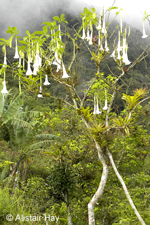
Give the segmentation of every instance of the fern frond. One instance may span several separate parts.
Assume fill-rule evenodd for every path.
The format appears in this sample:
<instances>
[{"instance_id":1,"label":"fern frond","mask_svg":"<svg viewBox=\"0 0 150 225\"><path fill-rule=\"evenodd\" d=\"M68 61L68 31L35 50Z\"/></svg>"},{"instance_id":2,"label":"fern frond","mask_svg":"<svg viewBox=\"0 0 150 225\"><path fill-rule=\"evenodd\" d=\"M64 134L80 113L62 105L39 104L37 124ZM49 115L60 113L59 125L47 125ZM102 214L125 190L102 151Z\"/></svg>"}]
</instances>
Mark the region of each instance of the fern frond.
<instances>
[{"instance_id":1,"label":"fern frond","mask_svg":"<svg viewBox=\"0 0 150 225\"><path fill-rule=\"evenodd\" d=\"M38 149L40 146L40 148L48 146L52 144L52 140L42 140L44 141L40 141L30 145L27 150L27 151L34 150Z\"/></svg>"}]
</instances>

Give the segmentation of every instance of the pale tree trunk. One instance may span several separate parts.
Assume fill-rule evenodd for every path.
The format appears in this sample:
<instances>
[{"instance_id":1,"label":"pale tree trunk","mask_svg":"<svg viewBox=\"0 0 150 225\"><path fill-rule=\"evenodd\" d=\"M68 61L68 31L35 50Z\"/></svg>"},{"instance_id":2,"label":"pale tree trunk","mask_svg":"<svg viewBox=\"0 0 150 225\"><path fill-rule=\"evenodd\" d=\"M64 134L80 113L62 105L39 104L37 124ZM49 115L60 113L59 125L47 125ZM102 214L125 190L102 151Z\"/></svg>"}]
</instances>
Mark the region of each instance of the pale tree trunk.
<instances>
[{"instance_id":1,"label":"pale tree trunk","mask_svg":"<svg viewBox=\"0 0 150 225\"><path fill-rule=\"evenodd\" d=\"M66 204L68 215L68 225L73 225L72 222L72 217L69 203L69 197L67 192L66 191L65 198Z\"/></svg>"},{"instance_id":2,"label":"pale tree trunk","mask_svg":"<svg viewBox=\"0 0 150 225\"><path fill-rule=\"evenodd\" d=\"M122 186L126 196L131 206L139 221L142 225L146 225L144 221L140 215L134 204L132 200L125 184L115 165L112 155L107 148L107 154L110 160L110 161L115 173L116 173L116 175L118 178Z\"/></svg>"},{"instance_id":3,"label":"pale tree trunk","mask_svg":"<svg viewBox=\"0 0 150 225\"><path fill-rule=\"evenodd\" d=\"M96 145L96 149L98 150L98 155L100 160L101 160L103 167L103 169L100 184L99 182L99 186L96 192L92 198L88 205L88 213L89 225L95 225L95 219L94 210L95 206L99 199L103 194L106 182L107 182L108 172L108 166L103 155L101 151L101 149L99 145L96 141L97 140L94 140Z\"/></svg>"},{"instance_id":4,"label":"pale tree trunk","mask_svg":"<svg viewBox=\"0 0 150 225\"><path fill-rule=\"evenodd\" d=\"M68 213L68 225L73 225L72 220L72 216L70 211L70 207L68 205L67 209Z\"/></svg>"},{"instance_id":5,"label":"pale tree trunk","mask_svg":"<svg viewBox=\"0 0 150 225\"><path fill-rule=\"evenodd\" d=\"M98 152L98 156L101 162L102 162L103 168L100 184L99 182L99 186L96 192L92 198L88 205L88 219L89 225L95 225L95 219L94 210L95 206L99 199L103 194L106 182L107 182L108 172L108 166L105 159L104 155L100 146L97 142L93 136L92 137L95 143L96 148ZM82 119L88 130L90 129L88 128L90 128L88 124L84 118L82 118Z\"/></svg>"}]
</instances>

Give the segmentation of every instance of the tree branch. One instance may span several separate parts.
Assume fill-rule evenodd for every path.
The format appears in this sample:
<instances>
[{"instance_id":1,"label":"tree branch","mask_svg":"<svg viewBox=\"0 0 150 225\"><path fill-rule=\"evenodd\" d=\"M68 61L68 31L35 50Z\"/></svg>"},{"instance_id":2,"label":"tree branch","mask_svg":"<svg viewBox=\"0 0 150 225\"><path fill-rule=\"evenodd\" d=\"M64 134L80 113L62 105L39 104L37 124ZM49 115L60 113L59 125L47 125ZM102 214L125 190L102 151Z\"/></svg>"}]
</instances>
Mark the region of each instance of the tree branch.
<instances>
[{"instance_id":1,"label":"tree branch","mask_svg":"<svg viewBox=\"0 0 150 225\"><path fill-rule=\"evenodd\" d=\"M144 221L140 215L133 202L130 195L124 182L122 178L117 169L115 164L111 153L110 153L108 149L107 150L107 154L110 160L110 161L115 173L119 180L122 186L126 196L132 208L138 219L142 225L146 225Z\"/></svg>"}]
</instances>

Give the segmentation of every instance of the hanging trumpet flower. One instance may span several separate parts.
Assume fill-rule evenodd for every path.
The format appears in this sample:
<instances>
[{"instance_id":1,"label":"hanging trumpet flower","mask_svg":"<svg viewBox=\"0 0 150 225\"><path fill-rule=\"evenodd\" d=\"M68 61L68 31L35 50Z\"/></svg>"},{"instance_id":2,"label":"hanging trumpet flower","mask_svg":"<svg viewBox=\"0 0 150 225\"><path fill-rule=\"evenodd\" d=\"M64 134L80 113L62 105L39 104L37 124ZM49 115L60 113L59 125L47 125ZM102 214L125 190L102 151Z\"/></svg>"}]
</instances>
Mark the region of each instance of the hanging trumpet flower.
<instances>
[{"instance_id":1,"label":"hanging trumpet flower","mask_svg":"<svg viewBox=\"0 0 150 225\"><path fill-rule=\"evenodd\" d=\"M43 66L42 65L42 59L39 55L39 60L38 58L39 62L39 67Z\"/></svg>"},{"instance_id":2,"label":"hanging trumpet flower","mask_svg":"<svg viewBox=\"0 0 150 225\"><path fill-rule=\"evenodd\" d=\"M94 94L94 109L93 114L98 114L96 115L101 114L101 111L99 110L98 99L97 97L97 101Z\"/></svg>"},{"instance_id":3,"label":"hanging trumpet flower","mask_svg":"<svg viewBox=\"0 0 150 225\"><path fill-rule=\"evenodd\" d=\"M5 70L4 73L4 81L2 82L3 88L1 92L3 94L7 94L8 92L6 87L5 74Z\"/></svg>"},{"instance_id":4,"label":"hanging trumpet flower","mask_svg":"<svg viewBox=\"0 0 150 225\"><path fill-rule=\"evenodd\" d=\"M46 86L46 85L50 85L50 83L48 81L48 75L45 75L45 82L42 84Z\"/></svg>"},{"instance_id":5,"label":"hanging trumpet flower","mask_svg":"<svg viewBox=\"0 0 150 225\"><path fill-rule=\"evenodd\" d=\"M96 28L97 30L101 30L102 29L101 20L101 16L100 16L98 24Z\"/></svg>"},{"instance_id":6,"label":"hanging trumpet flower","mask_svg":"<svg viewBox=\"0 0 150 225\"><path fill-rule=\"evenodd\" d=\"M7 66L7 61L6 56L4 56L3 67Z\"/></svg>"},{"instance_id":7,"label":"hanging trumpet flower","mask_svg":"<svg viewBox=\"0 0 150 225\"><path fill-rule=\"evenodd\" d=\"M38 98L43 98L43 97L42 93L39 93L38 96Z\"/></svg>"},{"instance_id":8,"label":"hanging trumpet flower","mask_svg":"<svg viewBox=\"0 0 150 225\"><path fill-rule=\"evenodd\" d=\"M14 59L15 57L15 59L19 59L19 56L17 43L17 37L16 39L15 42L16 40L15 53Z\"/></svg>"},{"instance_id":9,"label":"hanging trumpet flower","mask_svg":"<svg viewBox=\"0 0 150 225\"><path fill-rule=\"evenodd\" d=\"M83 23L82 36L81 38L84 39L86 38L85 30L84 23L84 17L83 19Z\"/></svg>"},{"instance_id":10,"label":"hanging trumpet flower","mask_svg":"<svg viewBox=\"0 0 150 225\"><path fill-rule=\"evenodd\" d=\"M126 42L126 38L123 38L123 63L124 61L125 65L128 65L132 62L129 61L127 52L128 46Z\"/></svg>"},{"instance_id":11,"label":"hanging trumpet flower","mask_svg":"<svg viewBox=\"0 0 150 225\"><path fill-rule=\"evenodd\" d=\"M142 38L147 38L148 35L146 35L145 28L145 21L143 19L143 34Z\"/></svg>"},{"instance_id":12,"label":"hanging trumpet flower","mask_svg":"<svg viewBox=\"0 0 150 225\"><path fill-rule=\"evenodd\" d=\"M58 28L60 32L59 34L59 38L61 41L61 35L60 24L59 24Z\"/></svg>"},{"instance_id":13,"label":"hanging trumpet flower","mask_svg":"<svg viewBox=\"0 0 150 225\"><path fill-rule=\"evenodd\" d=\"M3 84L3 88L1 92L3 94L7 94L8 92L6 86L6 81L5 80L1 83Z\"/></svg>"},{"instance_id":14,"label":"hanging trumpet flower","mask_svg":"<svg viewBox=\"0 0 150 225\"><path fill-rule=\"evenodd\" d=\"M96 114L101 114L102 113L99 109L98 101L98 97L97 99L97 107Z\"/></svg>"},{"instance_id":15,"label":"hanging trumpet flower","mask_svg":"<svg viewBox=\"0 0 150 225\"><path fill-rule=\"evenodd\" d=\"M39 67L39 55L37 53L35 56L35 61L33 65L34 68L33 75L37 75L37 74Z\"/></svg>"},{"instance_id":16,"label":"hanging trumpet flower","mask_svg":"<svg viewBox=\"0 0 150 225\"><path fill-rule=\"evenodd\" d=\"M107 31L105 34L105 51L108 52L109 50L107 43Z\"/></svg>"},{"instance_id":17,"label":"hanging trumpet flower","mask_svg":"<svg viewBox=\"0 0 150 225\"><path fill-rule=\"evenodd\" d=\"M107 102L107 93L105 89L105 104L103 108L103 110L107 110L108 109Z\"/></svg>"},{"instance_id":18,"label":"hanging trumpet flower","mask_svg":"<svg viewBox=\"0 0 150 225\"><path fill-rule=\"evenodd\" d=\"M69 78L69 76L66 71L64 64L62 64L63 68L63 74L62 78Z\"/></svg>"},{"instance_id":19,"label":"hanging trumpet flower","mask_svg":"<svg viewBox=\"0 0 150 225\"><path fill-rule=\"evenodd\" d=\"M111 58L112 56L115 60L116 55L115 54L115 49L110 56Z\"/></svg>"},{"instance_id":20,"label":"hanging trumpet flower","mask_svg":"<svg viewBox=\"0 0 150 225\"><path fill-rule=\"evenodd\" d=\"M28 60L27 69L26 73L27 77L28 75L32 75L32 72L29 59Z\"/></svg>"},{"instance_id":21,"label":"hanging trumpet flower","mask_svg":"<svg viewBox=\"0 0 150 225\"><path fill-rule=\"evenodd\" d=\"M43 98L42 91L42 84L41 86L42 79L40 77L40 87L39 91L38 98Z\"/></svg>"},{"instance_id":22,"label":"hanging trumpet flower","mask_svg":"<svg viewBox=\"0 0 150 225\"><path fill-rule=\"evenodd\" d=\"M55 58L52 64L56 65L57 67L56 73L57 71L58 73L61 68L61 60L62 59L58 58L58 52L56 50L55 54Z\"/></svg>"}]
</instances>

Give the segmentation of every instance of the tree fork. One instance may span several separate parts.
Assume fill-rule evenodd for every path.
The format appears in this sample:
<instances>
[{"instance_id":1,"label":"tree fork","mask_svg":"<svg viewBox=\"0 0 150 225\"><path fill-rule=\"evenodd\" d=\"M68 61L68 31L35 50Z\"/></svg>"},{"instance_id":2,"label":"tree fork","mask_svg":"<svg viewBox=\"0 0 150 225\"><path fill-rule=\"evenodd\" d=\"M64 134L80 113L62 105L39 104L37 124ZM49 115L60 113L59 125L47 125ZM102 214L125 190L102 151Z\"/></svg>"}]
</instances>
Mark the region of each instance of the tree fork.
<instances>
[{"instance_id":1,"label":"tree fork","mask_svg":"<svg viewBox=\"0 0 150 225\"><path fill-rule=\"evenodd\" d=\"M97 190L91 200L88 205L88 217L89 225L95 225L95 220L94 209L96 204L100 198L103 194L107 180L108 176L108 166L107 162L105 158L105 156L100 146L96 140L95 139L93 135L91 134L93 141L94 139L95 145L95 146L98 152L98 156L103 166L103 169L101 178L98 189ZM85 118L81 116L82 119L84 123L88 130L88 132L90 127L89 125L85 119Z\"/></svg>"}]
</instances>

